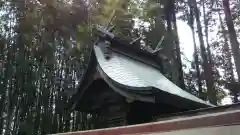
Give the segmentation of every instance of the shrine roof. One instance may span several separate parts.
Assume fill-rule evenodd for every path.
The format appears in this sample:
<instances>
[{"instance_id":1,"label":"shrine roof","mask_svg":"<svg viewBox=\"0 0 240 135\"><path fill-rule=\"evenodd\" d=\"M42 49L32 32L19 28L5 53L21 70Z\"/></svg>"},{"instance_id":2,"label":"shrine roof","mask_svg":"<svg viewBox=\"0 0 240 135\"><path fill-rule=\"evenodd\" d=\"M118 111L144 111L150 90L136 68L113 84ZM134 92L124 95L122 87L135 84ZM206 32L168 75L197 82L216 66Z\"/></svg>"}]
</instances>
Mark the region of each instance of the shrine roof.
<instances>
[{"instance_id":1,"label":"shrine roof","mask_svg":"<svg viewBox=\"0 0 240 135\"><path fill-rule=\"evenodd\" d=\"M73 95L72 102L79 100L83 96L84 92L90 84L89 82L94 81L93 73L98 72L102 78L114 91L127 98L133 100L137 100L145 102L168 102L172 104L177 104L182 106L196 109L201 108L215 106L195 96L180 88L164 76L161 72L161 61L157 60L154 54L132 47L126 42L121 44L121 41L111 40L109 45L106 44L105 40L99 40L93 47L90 60L85 74L83 78L80 83L78 91ZM106 58L106 49L107 51L108 58Z\"/></svg>"}]
</instances>

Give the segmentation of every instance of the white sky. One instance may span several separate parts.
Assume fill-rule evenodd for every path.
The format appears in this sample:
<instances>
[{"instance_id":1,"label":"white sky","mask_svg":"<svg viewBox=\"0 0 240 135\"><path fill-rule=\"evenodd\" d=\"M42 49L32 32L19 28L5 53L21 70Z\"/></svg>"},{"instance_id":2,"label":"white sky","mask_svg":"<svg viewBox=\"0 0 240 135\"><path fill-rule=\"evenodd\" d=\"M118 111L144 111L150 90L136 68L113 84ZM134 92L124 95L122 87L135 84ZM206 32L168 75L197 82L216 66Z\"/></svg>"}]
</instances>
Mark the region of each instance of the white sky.
<instances>
[{"instance_id":1,"label":"white sky","mask_svg":"<svg viewBox=\"0 0 240 135\"><path fill-rule=\"evenodd\" d=\"M178 32L180 43L181 50L183 51L185 55L189 60L193 60L193 53L194 49L193 42L192 33L190 28L186 22L179 20L177 20Z\"/></svg>"}]
</instances>

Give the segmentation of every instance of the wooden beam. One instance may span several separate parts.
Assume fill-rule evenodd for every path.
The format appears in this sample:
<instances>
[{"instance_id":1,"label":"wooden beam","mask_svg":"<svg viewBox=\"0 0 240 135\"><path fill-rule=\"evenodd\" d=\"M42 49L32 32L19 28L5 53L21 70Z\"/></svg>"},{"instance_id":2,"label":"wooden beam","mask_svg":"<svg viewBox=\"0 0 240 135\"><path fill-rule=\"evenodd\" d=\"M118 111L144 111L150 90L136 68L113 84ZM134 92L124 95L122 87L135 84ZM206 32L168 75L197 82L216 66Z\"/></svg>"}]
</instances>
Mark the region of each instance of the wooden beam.
<instances>
[{"instance_id":1,"label":"wooden beam","mask_svg":"<svg viewBox=\"0 0 240 135\"><path fill-rule=\"evenodd\" d=\"M166 132L182 130L198 128L198 129L208 127L212 127L230 125L239 124L240 122L240 110L239 108L235 110L221 111L216 113L204 114L200 114L195 116L189 117L171 119L162 121L143 124L131 126L126 126L114 128L101 129L97 130L82 131L78 132L74 132L62 134L57 134L60 135L128 135L134 135L138 134L138 135L146 133L158 133L158 134ZM231 134L234 135L238 135L236 134Z\"/></svg>"}]
</instances>

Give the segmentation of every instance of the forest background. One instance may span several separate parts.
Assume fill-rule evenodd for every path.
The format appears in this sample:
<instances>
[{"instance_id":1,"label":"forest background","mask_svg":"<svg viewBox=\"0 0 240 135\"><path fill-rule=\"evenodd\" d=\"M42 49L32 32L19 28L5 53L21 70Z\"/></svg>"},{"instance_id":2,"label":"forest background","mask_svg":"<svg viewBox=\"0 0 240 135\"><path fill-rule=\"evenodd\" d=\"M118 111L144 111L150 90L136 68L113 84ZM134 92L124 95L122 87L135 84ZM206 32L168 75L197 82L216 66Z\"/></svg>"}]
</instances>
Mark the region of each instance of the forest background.
<instances>
[{"instance_id":1,"label":"forest background","mask_svg":"<svg viewBox=\"0 0 240 135\"><path fill-rule=\"evenodd\" d=\"M93 44L94 27L98 24L103 25L107 25L114 11L115 15L111 25L116 25L114 32L120 36L126 36L132 40L140 36L145 37L142 41L144 44L138 48L145 49L154 49L163 35L165 37L162 46L163 50L159 52L159 58L164 56L167 60L164 63L164 74L172 81L183 89L205 100L217 105L222 105L228 103L235 103L239 102L240 55L239 46L240 16L239 0L0 0L0 134L8 135L20 133L20 131L26 131L28 135L35 134L43 134L82 130L91 128L90 121L86 118L87 114L81 112L64 110L63 107L68 101L70 97L69 95L75 91L87 66L90 49Z\"/></svg>"}]
</instances>

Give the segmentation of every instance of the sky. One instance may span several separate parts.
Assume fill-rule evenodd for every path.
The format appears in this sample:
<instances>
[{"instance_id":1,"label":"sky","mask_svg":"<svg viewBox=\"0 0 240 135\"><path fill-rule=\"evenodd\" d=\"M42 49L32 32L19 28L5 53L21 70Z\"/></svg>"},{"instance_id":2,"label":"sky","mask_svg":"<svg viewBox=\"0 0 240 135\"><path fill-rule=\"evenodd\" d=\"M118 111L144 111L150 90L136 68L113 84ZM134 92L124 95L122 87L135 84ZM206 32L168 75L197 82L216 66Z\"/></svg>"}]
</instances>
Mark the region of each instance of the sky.
<instances>
[{"instance_id":1,"label":"sky","mask_svg":"<svg viewBox=\"0 0 240 135\"><path fill-rule=\"evenodd\" d=\"M192 61L193 59L193 54L194 50L192 34L191 30L187 23L183 21L179 20L177 20L178 32L180 43L180 47L182 52L183 52L187 59ZM225 97L222 101L223 106L224 105L233 103L231 102L231 98L229 96ZM215 34L217 33L213 32L208 35L210 35L210 39L216 37ZM196 41L197 44L200 42ZM198 39L197 36L196 39ZM226 92L228 92L227 90Z\"/></svg>"}]
</instances>

